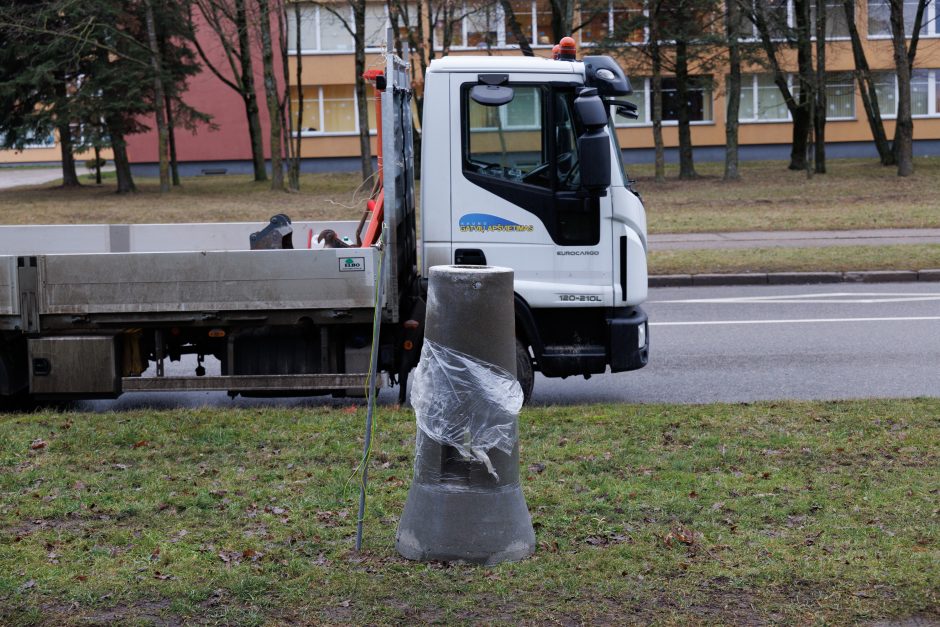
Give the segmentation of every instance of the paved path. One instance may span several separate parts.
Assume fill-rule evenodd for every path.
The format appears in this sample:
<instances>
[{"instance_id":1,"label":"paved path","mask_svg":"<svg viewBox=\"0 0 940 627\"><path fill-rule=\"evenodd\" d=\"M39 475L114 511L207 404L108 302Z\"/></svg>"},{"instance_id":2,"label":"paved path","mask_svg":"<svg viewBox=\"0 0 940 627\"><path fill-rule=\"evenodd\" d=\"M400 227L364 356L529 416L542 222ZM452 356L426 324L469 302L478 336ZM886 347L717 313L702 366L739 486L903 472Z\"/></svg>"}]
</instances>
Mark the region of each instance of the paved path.
<instances>
[{"instance_id":1,"label":"paved path","mask_svg":"<svg viewBox=\"0 0 940 627\"><path fill-rule=\"evenodd\" d=\"M649 237L650 249L654 251L667 250L690 249L766 248L773 247L818 247L860 245L929 244L940 243L940 229L895 229L828 231L783 231L761 232L707 233L675 234L654 234Z\"/></svg>"},{"instance_id":2,"label":"paved path","mask_svg":"<svg viewBox=\"0 0 940 627\"><path fill-rule=\"evenodd\" d=\"M54 181L62 178L62 169L58 167L16 168L0 168L0 189L7 189L20 186L37 185ZM90 173L82 164L76 167L79 177ZM113 166L106 166L101 169L105 172L113 170Z\"/></svg>"}]
</instances>

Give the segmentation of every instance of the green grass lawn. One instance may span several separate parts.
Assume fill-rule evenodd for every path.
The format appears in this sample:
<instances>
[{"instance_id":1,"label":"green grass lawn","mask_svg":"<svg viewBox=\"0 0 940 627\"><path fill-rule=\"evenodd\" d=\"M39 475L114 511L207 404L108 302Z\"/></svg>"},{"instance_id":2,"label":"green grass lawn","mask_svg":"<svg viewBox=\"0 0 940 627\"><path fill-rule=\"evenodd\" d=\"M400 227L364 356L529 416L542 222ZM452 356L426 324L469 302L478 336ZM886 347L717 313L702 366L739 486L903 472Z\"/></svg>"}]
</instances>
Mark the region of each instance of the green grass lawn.
<instances>
[{"instance_id":1,"label":"green grass lawn","mask_svg":"<svg viewBox=\"0 0 940 627\"><path fill-rule=\"evenodd\" d=\"M940 268L940 244L920 245L854 246L841 246L810 248L780 248L714 249L650 251L648 261L650 274L682 274L748 272L829 271L883 270L916 270Z\"/></svg>"},{"instance_id":2,"label":"green grass lawn","mask_svg":"<svg viewBox=\"0 0 940 627\"><path fill-rule=\"evenodd\" d=\"M915 158L916 170L913 176L905 178L897 177L895 168L886 168L871 160L833 159L828 162L828 173L807 180L805 172L787 171L785 162L741 162L741 181L727 183L721 179L723 163L702 163L697 166L701 178L693 181L678 181L670 170L671 178L664 183L655 183L651 166L629 166L628 173L638 179L637 186L645 199L650 233L792 230L826 230L940 227L940 199L936 192L936 181L940 179L940 158Z\"/></svg>"},{"instance_id":3,"label":"green grass lawn","mask_svg":"<svg viewBox=\"0 0 940 627\"><path fill-rule=\"evenodd\" d=\"M741 623L840 624L896 617L940 618L940 448L940 400L804 403L791 402L701 406L629 405L526 409L521 416L522 484L537 533L538 553L523 562L489 567L404 561L394 552L394 534L411 476L414 424L410 411L381 409L373 461L364 553L353 554L356 482L347 483L361 448L362 409L182 410L95 414L49 413L0 415L0 624L328 623L387 624L441 623L690 624Z\"/></svg>"}]
</instances>

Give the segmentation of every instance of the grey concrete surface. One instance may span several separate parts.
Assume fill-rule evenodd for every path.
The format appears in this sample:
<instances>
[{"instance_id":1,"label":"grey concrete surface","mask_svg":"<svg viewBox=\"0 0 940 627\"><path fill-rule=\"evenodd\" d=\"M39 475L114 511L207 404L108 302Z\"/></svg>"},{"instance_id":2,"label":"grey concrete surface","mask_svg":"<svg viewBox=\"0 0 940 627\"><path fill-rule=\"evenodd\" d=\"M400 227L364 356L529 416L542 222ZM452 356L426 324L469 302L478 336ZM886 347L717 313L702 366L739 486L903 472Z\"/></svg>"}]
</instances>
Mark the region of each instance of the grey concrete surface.
<instances>
[{"instance_id":1,"label":"grey concrete surface","mask_svg":"<svg viewBox=\"0 0 940 627\"><path fill-rule=\"evenodd\" d=\"M797 247L818 247L862 245L917 244L940 243L940 228L932 229L889 229L867 230L825 231L778 231L756 232L667 234L653 234L649 236L650 251L672 250L750 248Z\"/></svg>"},{"instance_id":2,"label":"grey concrete surface","mask_svg":"<svg viewBox=\"0 0 940 627\"><path fill-rule=\"evenodd\" d=\"M56 167L14 168L0 168L0 190L23 186L38 185L51 182L62 178L61 166ZM91 172L82 165L77 165L76 169L79 177ZM102 172L113 171L113 166L106 166L102 168Z\"/></svg>"}]
</instances>

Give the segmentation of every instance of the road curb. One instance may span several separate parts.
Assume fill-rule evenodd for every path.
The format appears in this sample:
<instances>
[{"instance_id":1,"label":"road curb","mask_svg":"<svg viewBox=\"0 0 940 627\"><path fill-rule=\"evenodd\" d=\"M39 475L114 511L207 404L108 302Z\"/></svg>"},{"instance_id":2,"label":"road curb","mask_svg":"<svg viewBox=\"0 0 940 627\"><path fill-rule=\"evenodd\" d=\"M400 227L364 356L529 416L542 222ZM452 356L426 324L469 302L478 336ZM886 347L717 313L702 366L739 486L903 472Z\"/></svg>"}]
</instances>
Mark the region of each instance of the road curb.
<instances>
[{"instance_id":1,"label":"road curb","mask_svg":"<svg viewBox=\"0 0 940 627\"><path fill-rule=\"evenodd\" d=\"M742 285L786 285L825 284L849 282L855 283L930 282L940 282L940 269L926 269L917 271L858 271L836 272L791 272L769 273L716 273L653 275L649 277L649 287L676 287Z\"/></svg>"}]
</instances>

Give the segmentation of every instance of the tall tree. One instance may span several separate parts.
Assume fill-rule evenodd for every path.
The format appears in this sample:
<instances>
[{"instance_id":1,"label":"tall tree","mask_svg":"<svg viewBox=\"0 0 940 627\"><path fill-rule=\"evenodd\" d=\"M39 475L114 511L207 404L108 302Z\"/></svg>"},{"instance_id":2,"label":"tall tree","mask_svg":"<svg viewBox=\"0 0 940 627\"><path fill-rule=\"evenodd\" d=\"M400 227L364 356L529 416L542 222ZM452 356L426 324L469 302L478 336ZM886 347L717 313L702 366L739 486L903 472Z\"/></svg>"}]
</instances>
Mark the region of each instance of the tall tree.
<instances>
[{"instance_id":1,"label":"tall tree","mask_svg":"<svg viewBox=\"0 0 940 627\"><path fill-rule=\"evenodd\" d=\"M903 0L888 0L889 4L892 41L898 88L897 119L892 147L897 164L899 176L910 176L914 172L913 155L913 125L911 95L911 82L914 62L927 4L931 0L917 0L914 18L911 30L911 42L907 44L904 8L907 3Z\"/></svg>"},{"instance_id":2,"label":"tall tree","mask_svg":"<svg viewBox=\"0 0 940 627\"><path fill-rule=\"evenodd\" d=\"M341 2L316 2L317 6L335 16L342 26L353 39L354 44L355 90L359 124L360 163L363 180L369 179L373 175L371 148L371 138L368 117L368 85L366 80L363 76L366 68L365 64L366 34L365 29L366 7L366 0L345 0Z\"/></svg>"},{"instance_id":3,"label":"tall tree","mask_svg":"<svg viewBox=\"0 0 940 627\"><path fill-rule=\"evenodd\" d=\"M282 138L282 128L283 112L277 79L275 72L271 19L272 6L270 0L257 0L257 8L260 30L259 37L261 42L264 89L269 117L269 130L272 174L271 179L271 190L284 190L284 172Z\"/></svg>"},{"instance_id":4,"label":"tall tree","mask_svg":"<svg viewBox=\"0 0 940 627\"><path fill-rule=\"evenodd\" d=\"M896 161L884 127L874 79L856 23L856 0L843 0L843 8L846 15L847 26L852 48L855 69L854 75L875 145L882 165L886 166L895 165Z\"/></svg>"},{"instance_id":5,"label":"tall tree","mask_svg":"<svg viewBox=\"0 0 940 627\"><path fill-rule=\"evenodd\" d=\"M266 181L267 177L259 106L255 83L255 77L249 23L247 0L192 0L195 11L191 12L190 38L206 67L227 86L236 92L242 100L245 108L251 150L254 177L255 181ZM224 56L227 69L223 70L206 53L200 41L200 33L210 33Z\"/></svg>"},{"instance_id":6,"label":"tall tree","mask_svg":"<svg viewBox=\"0 0 940 627\"><path fill-rule=\"evenodd\" d=\"M826 172L825 131L828 107L827 100L826 77L826 45L827 23L827 0L815 0L816 69L815 94L815 100L813 110L814 134L814 161L815 173L821 174Z\"/></svg>"},{"instance_id":7,"label":"tall tree","mask_svg":"<svg viewBox=\"0 0 940 627\"><path fill-rule=\"evenodd\" d=\"M779 0L743 0L742 8L749 21L753 24L765 57L764 62L772 73L775 84L780 91L793 121L791 150L789 170L805 170L807 162L807 147L812 125L810 113L813 89L816 81L812 63L812 46L807 7L812 0L794 0L795 29L788 24L787 2ZM785 51L796 49L798 70L795 88L791 90L782 61Z\"/></svg>"},{"instance_id":8,"label":"tall tree","mask_svg":"<svg viewBox=\"0 0 940 627\"><path fill-rule=\"evenodd\" d=\"M154 99L155 103L154 112L157 129L157 141L160 188L161 192L170 192L169 149L169 136L166 115L166 94L163 81L163 72L160 48L159 48L152 0L144 0L144 7L147 38L150 54L150 59L153 71Z\"/></svg>"},{"instance_id":9,"label":"tall tree","mask_svg":"<svg viewBox=\"0 0 940 627\"><path fill-rule=\"evenodd\" d=\"M73 124L77 116L70 91L76 77L80 75L81 47L55 34L67 25L54 4L47 2L37 3L24 0L11 0L0 6L0 134L3 148L20 149L55 132L58 134L64 187L79 186L73 153Z\"/></svg>"},{"instance_id":10,"label":"tall tree","mask_svg":"<svg viewBox=\"0 0 940 627\"><path fill-rule=\"evenodd\" d=\"M727 0L725 8L725 35L727 40L729 71L726 87L726 110L725 123L726 145L724 169L724 180L736 180L740 178L739 167L739 120L741 89L741 61L740 26L741 22L740 9L737 0Z\"/></svg>"}]
</instances>

